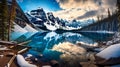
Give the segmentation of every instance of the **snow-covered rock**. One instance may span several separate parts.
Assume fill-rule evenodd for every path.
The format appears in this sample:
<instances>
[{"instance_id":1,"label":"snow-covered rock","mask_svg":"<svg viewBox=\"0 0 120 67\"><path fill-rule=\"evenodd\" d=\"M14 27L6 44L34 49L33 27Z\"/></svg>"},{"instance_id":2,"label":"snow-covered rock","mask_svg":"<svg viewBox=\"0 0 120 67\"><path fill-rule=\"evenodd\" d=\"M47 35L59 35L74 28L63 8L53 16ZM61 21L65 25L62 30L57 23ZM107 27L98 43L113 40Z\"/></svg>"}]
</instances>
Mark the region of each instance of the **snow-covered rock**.
<instances>
[{"instance_id":1,"label":"snow-covered rock","mask_svg":"<svg viewBox=\"0 0 120 67\"><path fill-rule=\"evenodd\" d=\"M58 28L57 27L50 24L44 23L44 24L48 30L54 31Z\"/></svg>"},{"instance_id":2,"label":"snow-covered rock","mask_svg":"<svg viewBox=\"0 0 120 67\"><path fill-rule=\"evenodd\" d=\"M106 44L106 45L110 45L114 43L112 41L108 41Z\"/></svg>"},{"instance_id":3,"label":"snow-covered rock","mask_svg":"<svg viewBox=\"0 0 120 67\"><path fill-rule=\"evenodd\" d=\"M27 25L23 28L29 32L39 32L30 26L31 25L25 24Z\"/></svg>"},{"instance_id":4,"label":"snow-covered rock","mask_svg":"<svg viewBox=\"0 0 120 67\"><path fill-rule=\"evenodd\" d=\"M118 33L115 33L114 38L120 38L120 33L116 32Z\"/></svg>"},{"instance_id":5,"label":"snow-covered rock","mask_svg":"<svg viewBox=\"0 0 120 67\"><path fill-rule=\"evenodd\" d=\"M120 42L119 44L115 44L108 47L102 51L95 55L102 58L103 58L107 60L111 58L116 58L120 57Z\"/></svg>"},{"instance_id":6,"label":"snow-covered rock","mask_svg":"<svg viewBox=\"0 0 120 67\"><path fill-rule=\"evenodd\" d=\"M113 35L113 39L107 42L106 45L110 45L120 43L120 33L116 32L118 33L115 33L114 37Z\"/></svg>"},{"instance_id":7,"label":"snow-covered rock","mask_svg":"<svg viewBox=\"0 0 120 67\"><path fill-rule=\"evenodd\" d=\"M30 64L26 61L22 55L19 54L15 57L17 58L17 62L20 67L38 67L36 65Z\"/></svg>"},{"instance_id":8,"label":"snow-covered rock","mask_svg":"<svg viewBox=\"0 0 120 67\"><path fill-rule=\"evenodd\" d=\"M95 48L94 51L99 52L105 49L106 48Z\"/></svg>"},{"instance_id":9,"label":"snow-covered rock","mask_svg":"<svg viewBox=\"0 0 120 67\"><path fill-rule=\"evenodd\" d=\"M32 54L27 54L27 58L28 56L29 58L33 56Z\"/></svg>"},{"instance_id":10,"label":"snow-covered rock","mask_svg":"<svg viewBox=\"0 0 120 67\"><path fill-rule=\"evenodd\" d=\"M98 47L98 43L91 43L91 44L81 41L78 42L77 40L76 44L87 45L85 46L94 47Z\"/></svg>"}]
</instances>

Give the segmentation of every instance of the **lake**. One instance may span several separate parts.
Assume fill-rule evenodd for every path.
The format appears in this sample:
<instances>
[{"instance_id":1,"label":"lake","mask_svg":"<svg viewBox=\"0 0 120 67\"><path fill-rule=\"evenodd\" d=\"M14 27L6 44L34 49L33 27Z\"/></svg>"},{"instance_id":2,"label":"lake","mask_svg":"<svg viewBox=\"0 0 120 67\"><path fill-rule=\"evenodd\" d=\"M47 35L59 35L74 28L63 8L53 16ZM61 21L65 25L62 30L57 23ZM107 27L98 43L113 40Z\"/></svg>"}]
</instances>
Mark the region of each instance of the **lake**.
<instances>
[{"instance_id":1,"label":"lake","mask_svg":"<svg viewBox=\"0 0 120 67\"><path fill-rule=\"evenodd\" d=\"M12 32L11 40L18 41L16 42L21 42L29 40L30 40L32 41L28 44L26 45L33 47L23 55L31 54L33 55L42 61L46 62L47 61L54 60L52 59L56 60L60 60L60 55L64 53L59 52L54 50L54 51L52 50L54 46L60 44L58 43L69 42L75 44L78 42L82 42L88 44L93 44L99 41L99 42L103 42L109 40L109 38L113 36L113 34L111 33L100 33L96 32L98 33L89 32L85 33L87 32L78 33L66 32L61 33L60 31L60 33L56 32L39 32L33 33L35 32L30 32L22 34L23 33L14 32L13 34ZM42 57L39 56L42 55ZM63 46L66 47L68 46Z\"/></svg>"}]
</instances>

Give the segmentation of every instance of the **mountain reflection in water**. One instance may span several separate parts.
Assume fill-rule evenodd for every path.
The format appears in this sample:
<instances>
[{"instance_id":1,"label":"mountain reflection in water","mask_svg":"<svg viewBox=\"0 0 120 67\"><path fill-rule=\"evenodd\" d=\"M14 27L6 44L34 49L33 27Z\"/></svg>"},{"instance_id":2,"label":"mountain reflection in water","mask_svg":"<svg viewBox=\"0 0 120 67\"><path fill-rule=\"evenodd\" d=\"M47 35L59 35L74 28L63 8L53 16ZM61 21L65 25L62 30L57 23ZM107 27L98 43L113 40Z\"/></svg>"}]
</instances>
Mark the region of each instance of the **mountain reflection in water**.
<instances>
[{"instance_id":1,"label":"mountain reflection in water","mask_svg":"<svg viewBox=\"0 0 120 67\"><path fill-rule=\"evenodd\" d=\"M11 37L13 38L10 40L14 40L18 42L22 42L28 40L33 40L28 44L26 44L32 47L26 54L32 54L40 59L40 60L45 61L49 61L53 59L55 60L59 60L60 58L60 54L61 56L62 52L55 51L55 49L53 52L52 47L53 49L54 45L58 45L59 43L68 42L75 44L78 42L83 42L89 44L93 44L97 42L95 41L105 41L114 34L104 34L106 33L102 34L98 34L100 33L94 34L96 33L92 34L94 33L81 33L83 34L77 33L67 32L63 33L49 32L39 32L35 33L31 32L23 34L22 35L17 32L16 32L17 34L14 33L14 35L13 33ZM41 59L39 56L41 53L43 56ZM64 47L66 47L65 45Z\"/></svg>"}]
</instances>

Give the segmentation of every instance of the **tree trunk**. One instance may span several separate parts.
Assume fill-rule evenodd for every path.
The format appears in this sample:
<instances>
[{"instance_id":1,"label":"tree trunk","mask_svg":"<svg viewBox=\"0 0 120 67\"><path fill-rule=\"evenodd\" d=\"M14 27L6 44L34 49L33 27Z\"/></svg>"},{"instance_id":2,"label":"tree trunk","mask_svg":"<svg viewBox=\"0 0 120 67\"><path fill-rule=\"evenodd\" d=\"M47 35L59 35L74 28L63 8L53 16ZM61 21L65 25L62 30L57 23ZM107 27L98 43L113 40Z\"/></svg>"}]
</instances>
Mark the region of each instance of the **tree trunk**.
<instances>
[{"instance_id":1,"label":"tree trunk","mask_svg":"<svg viewBox=\"0 0 120 67\"><path fill-rule=\"evenodd\" d=\"M16 0L12 0L12 4L10 12L9 21L8 25L9 23L8 28L8 41L10 41L10 36L12 28L13 22L15 18L16 14Z\"/></svg>"}]
</instances>

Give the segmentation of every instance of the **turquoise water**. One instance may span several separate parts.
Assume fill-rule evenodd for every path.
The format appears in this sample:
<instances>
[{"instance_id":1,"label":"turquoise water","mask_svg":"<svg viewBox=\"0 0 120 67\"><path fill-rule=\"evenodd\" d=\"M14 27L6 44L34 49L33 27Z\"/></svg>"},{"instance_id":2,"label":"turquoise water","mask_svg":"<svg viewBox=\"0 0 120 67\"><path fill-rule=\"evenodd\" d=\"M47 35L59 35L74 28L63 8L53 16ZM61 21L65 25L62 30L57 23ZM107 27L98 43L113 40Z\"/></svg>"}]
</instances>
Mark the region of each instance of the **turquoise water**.
<instances>
[{"instance_id":1,"label":"turquoise water","mask_svg":"<svg viewBox=\"0 0 120 67\"><path fill-rule=\"evenodd\" d=\"M94 42L99 41L106 41L111 37L112 37L113 34L99 33L80 33L82 34L78 33L67 32L63 33L49 32L40 32L34 33L30 32L23 34L16 32L16 33L14 32L11 37L12 37L11 39L16 41L18 42L22 42L28 40L33 40L28 44L26 44L32 47L25 55L28 54L32 54L36 57L43 61L49 61L54 59L55 60L59 60L60 55L62 54L61 52L53 51L51 50L54 45L56 44L56 45L63 42L68 42L76 44L74 43L78 42L82 42L90 44L96 43ZM42 56L44 57L40 57L40 54L44 55Z\"/></svg>"}]
</instances>

